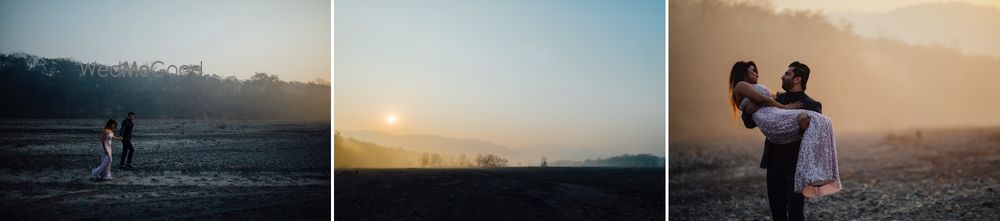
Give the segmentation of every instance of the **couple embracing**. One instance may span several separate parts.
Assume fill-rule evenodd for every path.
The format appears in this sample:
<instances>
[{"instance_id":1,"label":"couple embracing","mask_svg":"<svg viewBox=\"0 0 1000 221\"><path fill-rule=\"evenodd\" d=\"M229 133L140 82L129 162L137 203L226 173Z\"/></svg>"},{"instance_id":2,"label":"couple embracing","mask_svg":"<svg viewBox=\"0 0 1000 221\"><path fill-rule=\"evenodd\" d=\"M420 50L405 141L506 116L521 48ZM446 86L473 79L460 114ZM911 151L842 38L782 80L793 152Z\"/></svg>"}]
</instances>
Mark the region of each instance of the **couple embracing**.
<instances>
[{"instance_id":1,"label":"couple embracing","mask_svg":"<svg viewBox=\"0 0 1000 221\"><path fill-rule=\"evenodd\" d=\"M758 83L758 70L754 61L741 61L734 64L729 77L729 98L734 114L739 111L744 124L748 128L758 128L766 138L764 152L760 167L767 169L767 193L773 220L802 220L804 216L803 211L804 197L814 198L838 192L842 189L839 172L836 147L831 120L821 114L822 108L821 103L814 100L805 94L810 72L809 66L797 61L791 63L781 76L783 93L773 96L767 87Z\"/></svg>"}]
</instances>

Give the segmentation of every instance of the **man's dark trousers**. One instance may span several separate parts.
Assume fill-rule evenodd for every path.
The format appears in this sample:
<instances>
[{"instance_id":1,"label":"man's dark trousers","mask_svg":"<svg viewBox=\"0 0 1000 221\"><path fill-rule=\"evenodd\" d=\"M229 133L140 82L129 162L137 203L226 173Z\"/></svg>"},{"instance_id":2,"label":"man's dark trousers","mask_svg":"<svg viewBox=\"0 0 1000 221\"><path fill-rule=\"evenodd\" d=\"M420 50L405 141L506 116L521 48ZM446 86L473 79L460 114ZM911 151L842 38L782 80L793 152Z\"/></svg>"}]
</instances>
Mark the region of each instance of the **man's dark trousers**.
<instances>
[{"instance_id":1,"label":"man's dark trousers","mask_svg":"<svg viewBox=\"0 0 1000 221\"><path fill-rule=\"evenodd\" d=\"M121 162L120 165L123 166L127 164L131 166L134 149L131 140L124 140L122 141L123 145L123 150L121 158Z\"/></svg>"},{"instance_id":2,"label":"man's dark trousers","mask_svg":"<svg viewBox=\"0 0 1000 221\"><path fill-rule=\"evenodd\" d=\"M761 162L760 167L767 169L767 182L768 200L773 220L779 221L784 220L804 220L804 196L800 193L794 192L794 179L801 141L794 142L786 144L777 144L765 139L765 147ZM788 104L796 102L802 102L802 109L809 110L822 113L822 105L819 101L814 100L803 92L789 92L787 93L780 93L776 96L775 100L782 104ZM744 112L741 117L746 128L756 128L756 124L748 113Z\"/></svg>"}]
</instances>

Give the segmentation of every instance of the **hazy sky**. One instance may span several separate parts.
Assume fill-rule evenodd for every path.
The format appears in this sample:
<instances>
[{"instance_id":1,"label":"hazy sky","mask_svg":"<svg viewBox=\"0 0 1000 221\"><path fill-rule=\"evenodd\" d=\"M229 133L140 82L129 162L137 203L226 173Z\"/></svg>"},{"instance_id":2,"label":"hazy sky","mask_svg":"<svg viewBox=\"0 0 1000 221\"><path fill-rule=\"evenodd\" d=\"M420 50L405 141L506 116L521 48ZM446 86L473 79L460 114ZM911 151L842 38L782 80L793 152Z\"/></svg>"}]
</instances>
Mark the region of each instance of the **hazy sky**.
<instances>
[{"instance_id":1,"label":"hazy sky","mask_svg":"<svg viewBox=\"0 0 1000 221\"><path fill-rule=\"evenodd\" d=\"M636 153L663 154L665 127L665 33L663 1L466 1L360 1L338 0L335 5L335 70L334 83L335 127L340 130L379 130L397 134L431 134L451 137L480 139L514 147L552 142L573 146L591 147L605 154ZM391 125L387 119L391 114L397 119Z\"/></svg>"},{"instance_id":2,"label":"hazy sky","mask_svg":"<svg viewBox=\"0 0 1000 221\"><path fill-rule=\"evenodd\" d=\"M969 54L993 56L1000 56L1000 46L996 40L1000 33L997 28L1000 24L1000 0L948 0L897 0L863 1L856 0L840 1L826 1L776 0L771 5L777 10L803 10L818 11L826 15L833 24L850 23L856 33L863 37L896 39L906 43L920 45L936 45L954 48Z\"/></svg>"},{"instance_id":3,"label":"hazy sky","mask_svg":"<svg viewBox=\"0 0 1000 221\"><path fill-rule=\"evenodd\" d=\"M121 61L149 62L159 60L169 65L196 64L203 61L205 73L223 76L236 76L244 80L257 71L279 75L282 80L312 81L318 78L330 79L330 2L325 0L297 1L144 1L98 1L0 0L0 53L25 52L44 57L69 57L79 61L112 64Z\"/></svg>"},{"instance_id":4,"label":"hazy sky","mask_svg":"<svg viewBox=\"0 0 1000 221\"><path fill-rule=\"evenodd\" d=\"M887 12L897 8L928 3L943 2L966 2L972 4L986 6L1000 7L1000 1L996 0L841 0L837 1L823 0L772 0L776 9L780 10L789 9L795 9L816 10L829 12L834 11L872 12Z\"/></svg>"}]
</instances>

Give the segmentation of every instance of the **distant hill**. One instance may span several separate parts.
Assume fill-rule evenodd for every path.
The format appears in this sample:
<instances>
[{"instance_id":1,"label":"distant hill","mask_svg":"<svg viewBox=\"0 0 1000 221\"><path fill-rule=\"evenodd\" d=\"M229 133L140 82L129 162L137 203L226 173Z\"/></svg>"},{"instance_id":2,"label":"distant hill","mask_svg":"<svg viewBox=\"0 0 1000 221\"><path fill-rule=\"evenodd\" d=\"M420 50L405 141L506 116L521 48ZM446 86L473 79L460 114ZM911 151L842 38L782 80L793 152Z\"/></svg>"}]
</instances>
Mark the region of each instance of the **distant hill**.
<instances>
[{"instance_id":1,"label":"distant hill","mask_svg":"<svg viewBox=\"0 0 1000 221\"><path fill-rule=\"evenodd\" d=\"M461 139L432 135L394 135L379 131L367 130L358 131L338 131L336 138L343 140L344 147L336 147L334 155L340 157L342 152L348 155L337 159L351 159L344 162L362 162L370 167L417 167L416 160L421 153L440 154L448 164L462 154L471 159L479 154L493 154L510 160L509 166L539 166L542 156L546 157L551 166L582 166L585 160L599 161L607 155L585 147L576 147L553 143L526 146L516 150L502 145L475 139ZM650 156L654 158L659 157L651 154L638 154L634 155L622 154L626 158L630 156L641 157ZM606 159L618 159L613 157Z\"/></svg>"},{"instance_id":2,"label":"distant hill","mask_svg":"<svg viewBox=\"0 0 1000 221\"><path fill-rule=\"evenodd\" d=\"M351 168L401 168L408 167L412 168L421 166L419 160L422 153L397 147L387 147L373 143L342 136L340 132L335 132L334 137L334 167L338 169Z\"/></svg>"},{"instance_id":3,"label":"distant hill","mask_svg":"<svg viewBox=\"0 0 1000 221\"><path fill-rule=\"evenodd\" d=\"M574 147L553 143L548 143L544 144L534 145L519 149L527 155L538 158L533 161L540 161L540 157L545 156L549 161L568 160L579 160L604 157L604 155L590 148L582 147Z\"/></svg>"},{"instance_id":4,"label":"distant hill","mask_svg":"<svg viewBox=\"0 0 1000 221\"><path fill-rule=\"evenodd\" d=\"M884 13L830 12L829 17L836 22L845 21L850 23L858 34L868 37L882 37L899 40L914 44L938 44L956 48L970 53L1000 57L1000 9L993 7L976 5L960 2L941 2L923 4L900 8Z\"/></svg>"},{"instance_id":5,"label":"distant hill","mask_svg":"<svg viewBox=\"0 0 1000 221\"><path fill-rule=\"evenodd\" d=\"M378 131L362 130L360 131L341 131L343 136L374 143L389 147L401 147L409 151L440 153L452 155L466 154L468 156L474 156L481 153L492 153L512 160L512 165L517 165L518 161L524 166L537 166L543 155L551 161L566 160L581 161L587 159L595 159L607 156L588 147L576 147L553 143L549 143L513 148L477 139L461 139L432 135L394 135Z\"/></svg>"},{"instance_id":6,"label":"distant hill","mask_svg":"<svg viewBox=\"0 0 1000 221\"><path fill-rule=\"evenodd\" d=\"M485 141L473 139L459 139L433 135L395 135L377 131L364 130L362 131L341 131L342 136L375 143L382 146L395 147L401 147L407 150L419 152L429 152L453 155L464 154L468 156L475 156L480 153L484 154L489 153L498 155L513 160L526 160L525 156L507 147Z\"/></svg>"}]
</instances>

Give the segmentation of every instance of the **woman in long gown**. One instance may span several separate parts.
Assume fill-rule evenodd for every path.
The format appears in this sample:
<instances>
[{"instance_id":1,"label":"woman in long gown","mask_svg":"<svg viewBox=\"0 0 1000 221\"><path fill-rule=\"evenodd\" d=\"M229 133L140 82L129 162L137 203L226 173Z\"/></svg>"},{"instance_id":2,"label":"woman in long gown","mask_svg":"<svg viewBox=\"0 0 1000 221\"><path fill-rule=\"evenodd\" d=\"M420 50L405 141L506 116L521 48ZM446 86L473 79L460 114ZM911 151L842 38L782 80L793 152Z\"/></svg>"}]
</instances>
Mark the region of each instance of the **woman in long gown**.
<instances>
[{"instance_id":1,"label":"woman in long gown","mask_svg":"<svg viewBox=\"0 0 1000 221\"><path fill-rule=\"evenodd\" d=\"M746 62L741 61L735 64L730 74L729 85L730 102L735 114L736 109L752 114L754 121L769 141L780 144L785 144L802 140L795 175L795 191L800 192L807 197L817 197L834 193L842 189L839 172L836 149L831 120L825 116L813 111L797 109L802 105L798 102L786 105L781 104L774 99L767 87L757 84L757 67L752 61Z\"/></svg>"},{"instance_id":2,"label":"woman in long gown","mask_svg":"<svg viewBox=\"0 0 1000 221\"><path fill-rule=\"evenodd\" d=\"M116 127L117 123L114 119L110 119L106 124L102 131L101 138L101 145L102 149L101 164L96 168L92 170L91 176L99 181L106 181L112 179L111 171L112 153L111 143L113 139L118 140L122 139L119 137L115 137L113 131Z\"/></svg>"}]
</instances>

